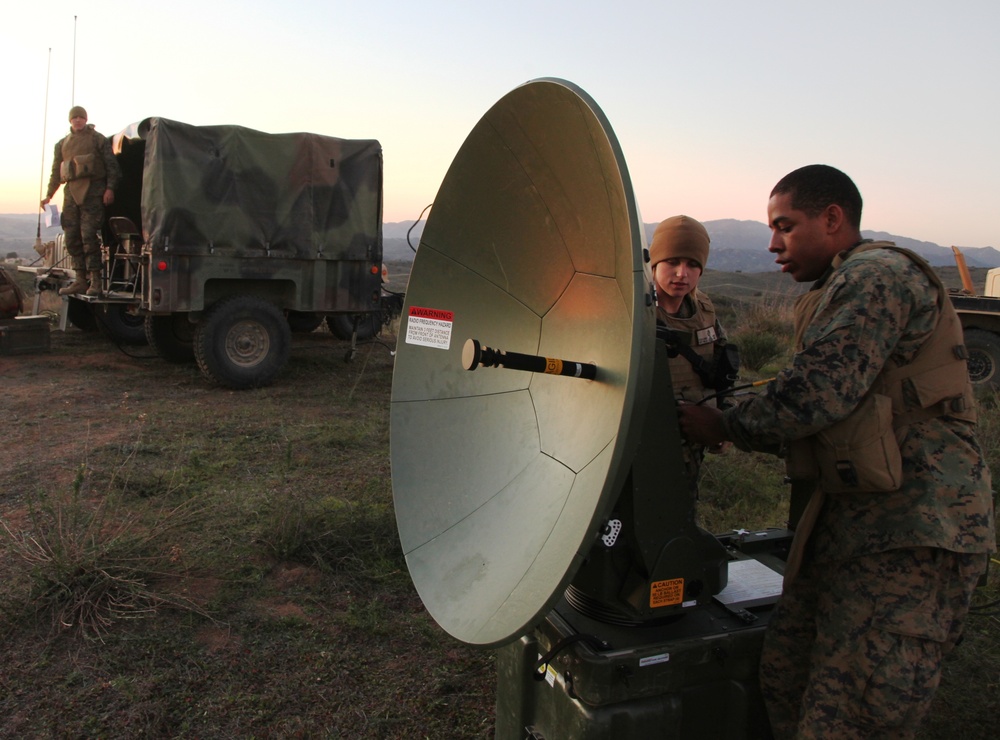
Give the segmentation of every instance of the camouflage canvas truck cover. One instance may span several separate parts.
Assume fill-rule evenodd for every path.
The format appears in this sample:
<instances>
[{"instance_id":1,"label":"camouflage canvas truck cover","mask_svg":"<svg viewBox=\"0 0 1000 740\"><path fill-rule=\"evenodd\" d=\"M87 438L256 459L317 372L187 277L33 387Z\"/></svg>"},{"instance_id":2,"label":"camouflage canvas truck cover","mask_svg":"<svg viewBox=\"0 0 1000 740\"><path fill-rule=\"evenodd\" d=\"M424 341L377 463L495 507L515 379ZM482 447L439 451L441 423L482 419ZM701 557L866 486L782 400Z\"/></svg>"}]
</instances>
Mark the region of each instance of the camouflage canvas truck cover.
<instances>
[{"instance_id":1,"label":"camouflage canvas truck cover","mask_svg":"<svg viewBox=\"0 0 1000 740\"><path fill-rule=\"evenodd\" d=\"M296 317L380 316L382 260L382 152L376 140L348 140L308 133L269 134L234 125L194 126L162 118L149 118L138 124L136 136L121 135L115 144L124 175L114 209L108 214L118 260L109 255L107 299L132 293L146 319L146 334L152 346L167 360L181 361L194 356L205 375L232 388L267 384L287 361L290 340L289 320Z\"/></svg>"}]
</instances>

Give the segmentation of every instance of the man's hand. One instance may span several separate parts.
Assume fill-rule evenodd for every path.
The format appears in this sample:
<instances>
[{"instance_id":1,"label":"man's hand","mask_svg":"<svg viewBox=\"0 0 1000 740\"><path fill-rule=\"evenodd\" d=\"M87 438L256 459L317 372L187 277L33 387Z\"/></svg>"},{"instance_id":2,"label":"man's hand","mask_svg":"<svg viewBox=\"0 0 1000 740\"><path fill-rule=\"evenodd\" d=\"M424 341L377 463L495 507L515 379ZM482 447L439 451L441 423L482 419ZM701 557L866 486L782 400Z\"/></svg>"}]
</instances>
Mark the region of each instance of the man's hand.
<instances>
[{"instance_id":1,"label":"man's hand","mask_svg":"<svg viewBox=\"0 0 1000 740\"><path fill-rule=\"evenodd\" d=\"M106 206L110 206L114 201L114 193L112 189L109 188L104 191L103 197L103 204Z\"/></svg>"},{"instance_id":2,"label":"man's hand","mask_svg":"<svg viewBox=\"0 0 1000 740\"><path fill-rule=\"evenodd\" d=\"M50 202L51 198L48 198L48 197L40 201L40 208L44 209L46 205Z\"/></svg>"},{"instance_id":3,"label":"man's hand","mask_svg":"<svg viewBox=\"0 0 1000 740\"><path fill-rule=\"evenodd\" d=\"M683 435L691 442L710 448L720 449L723 442L729 441L722 419L722 411L709 406L685 404L678 405L679 423Z\"/></svg>"}]
</instances>

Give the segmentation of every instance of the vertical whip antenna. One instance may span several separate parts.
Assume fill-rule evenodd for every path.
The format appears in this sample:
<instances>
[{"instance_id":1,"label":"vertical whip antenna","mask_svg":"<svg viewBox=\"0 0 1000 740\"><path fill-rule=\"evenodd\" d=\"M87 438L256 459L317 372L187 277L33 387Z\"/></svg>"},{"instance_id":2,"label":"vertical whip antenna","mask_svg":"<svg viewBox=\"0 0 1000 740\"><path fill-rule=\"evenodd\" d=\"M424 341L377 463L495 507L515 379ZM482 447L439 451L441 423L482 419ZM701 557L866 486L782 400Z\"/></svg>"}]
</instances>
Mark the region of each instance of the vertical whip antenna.
<instances>
[{"instance_id":1,"label":"vertical whip antenna","mask_svg":"<svg viewBox=\"0 0 1000 740\"><path fill-rule=\"evenodd\" d=\"M73 44L72 76L71 95L71 107L75 105L75 72L76 54L77 20L77 16L74 14Z\"/></svg>"},{"instance_id":2,"label":"vertical whip antenna","mask_svg":"<svg viewBox=\"0 0 1000 740\"><path fill-rule=\"evenodd\" d=\"M44 185L46 146L47 112L49 93L49 85L51 65L51 46L48 50L48 57L43 122L42 150L39 193L39 202L41 202ZM39 209L38 219L36 233L35 247L36 251L41 252L41 240L40 236L41 222L41 209Z\"/></svg>"}]
</instances>

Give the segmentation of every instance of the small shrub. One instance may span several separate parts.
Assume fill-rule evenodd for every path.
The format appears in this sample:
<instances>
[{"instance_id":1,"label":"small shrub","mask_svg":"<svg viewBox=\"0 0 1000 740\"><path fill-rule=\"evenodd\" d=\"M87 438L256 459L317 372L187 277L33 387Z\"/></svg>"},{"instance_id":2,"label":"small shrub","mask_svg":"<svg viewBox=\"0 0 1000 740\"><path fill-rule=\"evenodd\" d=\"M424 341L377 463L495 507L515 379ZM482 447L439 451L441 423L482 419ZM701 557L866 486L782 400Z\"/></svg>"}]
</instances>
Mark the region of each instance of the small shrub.
<instances>
[{"instance_id":1,"label":"small shrub","mask_svg":"<svg viewBox=\"0 0 1000 740\"><path fill-rule=\"evenodd\" d=\"M758 300L745 302L737 312L737 320L732 332L740 334L768 333L784 339L790 344L793 336L794 316L793 318L794 301L791 297L781 294L765 296Z\"/></svg>"},{"instance_id":2,"label":"small shrub","mask_svg":"<svg viewBox=\"0 0 1000 740\"><path fill-rule=\"evenodd\" d=\"M786 352L788 348L787 341L769 332L759 333L741 333L732 336L731 340L739 347L741 367L754 372L759 372L763 367L776 359Z\"/></svg>"},{"instance_id":3,"label":"small shrub","mask_svg":"<svg viewBox=\"0 0 1000 740\"><path fill-rule=\"evenodd\" d=\"M190 506L184 505L158 513L149 523L132 507L123 506L120 498L111 494L92 503L82 495L87 467L81 466L70 492L44 494L30 505L27 529L18 532L0 518L0 543L20 571L11 577L24 587L21 592L8 590L9 596L20 596L22 605L33 614L48 614L54 631L74 630L87 637L101 638L116 620L149 616L164 604L195 608L187 600L158 589L155 584L167 574L178 570L182 550L166 535L191 518Z\"/></svg>"},{"instance_id":4,"label":"small shrub","mask_svg":"<svg viewBox=\"0 0 1000 740\"><path fill-rule=\"evenodd\" d=\"M738 325L738 319L740 312L744 310L744 301L721 294L710 292L711 299L715 309L717 318L724 328L729 329Z\"/></svg>"},{"instance_id":5,"label":"small shrub","mask_svg":"<svg viewBox=\"0 0 1000 740\"><path fill-rule=\"evenodd\" d=\"M793 301L790 297L782 295L770 295L757 300L741 302L736 311L734 324L726 326L729 339L740 348L741 368L757 373L765 366L781 357L791 349L793 335Z\"/></svg>"},{"instance_id":6,"label":"small shrub","mask_svg":"<svg viewBox=\"0 0 1000 740\"><path fill-rule=\"evenodd\" d=\"M391 506L368 501L349 501L334 497L327 497L317 500L296 497L281 503L266 520L259 537L274 557L316 566L326 571L357 577L363 580L375 580L406 571L399 545L394 515Z\"/></svg>"}]
</instances>

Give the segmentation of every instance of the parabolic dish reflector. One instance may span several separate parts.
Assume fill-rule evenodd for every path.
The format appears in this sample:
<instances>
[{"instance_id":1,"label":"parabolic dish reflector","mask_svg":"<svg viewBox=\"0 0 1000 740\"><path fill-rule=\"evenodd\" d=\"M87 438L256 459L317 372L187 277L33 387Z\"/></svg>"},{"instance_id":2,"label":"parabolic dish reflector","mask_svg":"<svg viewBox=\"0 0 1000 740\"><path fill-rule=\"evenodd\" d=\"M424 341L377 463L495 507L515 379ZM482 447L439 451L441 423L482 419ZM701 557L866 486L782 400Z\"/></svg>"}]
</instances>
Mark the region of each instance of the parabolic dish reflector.
<instances>
[{"instance_id":1,"label":"parabolic dish reflector","mask_svg":"<svg viewBox=\"0 0 1000 740\"><path fill-rule=\"evenodd\" d=\"M600 532L605 513L619 495L634 452L651 374L655 317L643 256L644 238L625 163L616 138L602 111L586 93L566 80L542 79L523 84L498 101L473 129L454 160L437 194L411 271L400 330L391 399L391 464L397 526L411 577L428 611L447 632L465 643L500 645L526 632L555 604ZM500 368L464 369L462 347L470 337L502 350L595 364L598 370L594 381Z\"/></svg>"}]
</instances>

